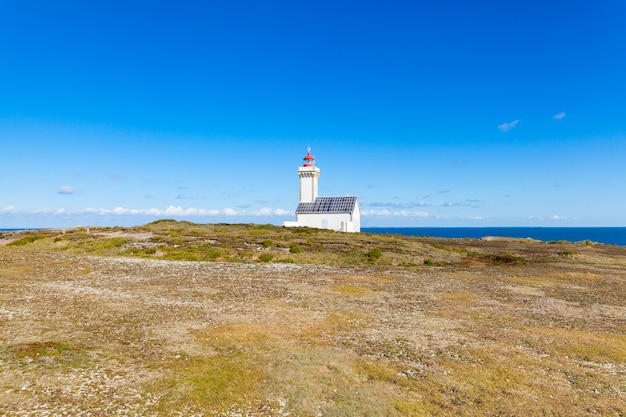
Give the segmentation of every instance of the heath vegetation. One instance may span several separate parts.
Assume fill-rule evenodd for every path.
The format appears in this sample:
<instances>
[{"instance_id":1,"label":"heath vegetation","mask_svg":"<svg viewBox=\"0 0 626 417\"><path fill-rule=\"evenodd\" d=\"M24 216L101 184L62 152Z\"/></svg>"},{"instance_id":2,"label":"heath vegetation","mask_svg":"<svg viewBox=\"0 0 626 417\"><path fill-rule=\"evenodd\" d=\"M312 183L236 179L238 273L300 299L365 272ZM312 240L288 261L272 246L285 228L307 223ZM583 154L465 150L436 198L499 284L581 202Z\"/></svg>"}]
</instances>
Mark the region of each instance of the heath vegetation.
<instances>
[{"instance_id":1,"label":"heath vegetation","mask_svg":"<svg viewBox=\"0 0 626 417\"><path fill-rule=\"evenodd\" d=\"M626 409L626 248L590 243L455 239L340 233L311 229L289 229L267 225L196 224L161 220L141 227L44 230L2 234L0 245L0 415L5 416L449 416L624 416Z\"/></svg>"}]
</instances>

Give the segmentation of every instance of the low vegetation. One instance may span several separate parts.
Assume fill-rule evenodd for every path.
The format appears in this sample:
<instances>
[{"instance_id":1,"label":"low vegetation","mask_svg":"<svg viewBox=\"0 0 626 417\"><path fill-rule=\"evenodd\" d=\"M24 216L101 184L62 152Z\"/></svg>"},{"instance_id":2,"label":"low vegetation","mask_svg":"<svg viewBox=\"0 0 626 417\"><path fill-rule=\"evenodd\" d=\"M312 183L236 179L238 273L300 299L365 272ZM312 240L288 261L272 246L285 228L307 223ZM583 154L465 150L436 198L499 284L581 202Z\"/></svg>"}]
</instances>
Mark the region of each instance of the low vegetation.
<instances>
[{"instance_id":1,"label":"low vegetation","mask_svg":"<svg viewBox=\"0 0 626 417\"><path fill-rule=\"evenodd\" d=\"M469 262L487 265L517 264L552 261L556 257L571 257L578 252L563 247L595 246L586 241L577 244L561 241L557 246L534 242L483 241L468 239L446 239L360 233L348 234L319 229L301 228L290 229L268 225L236 224L197 224L167 220L161 220L142 226L131 228L87 228L68 229L64 234L57 231L32 231L21 234L19 238L13 240L7 245L29 247L33 250L56 250L76 254L91 254L107 256L122 256L185 261L234 262L251 262L300 263L344 266L371 265L401 267L464 265ZM524 243L530 249L518 254L507 253L507 248L514 243Z\"/></svg>"},{"instance_id":2,"label":"low vegetation","mask_svg":"<svg viewBox=\"0 0 626 417\"><path fill-rule=\"evenodd\" d=\"M181 416L528 416L623 416L626 411L626 248L588 243L447 239L340 233L311 229L288 229L266 225L205 225L161 220L141 227L27 231L0 235L0 416L80 415Z\"/></svg>"},{"instance_id":3,"label":"low vegetation","mask_svg":"<svg viewBox=\"0 0 626 417\"><path fill-rule=\"evenodd\" d=\"M32 235L31 233L31 235L20 238L12 241L7 244L10 246L23 246L34 242L41 239L45 239L45 236L39 235Z\"/></svg>"}]
</instances>

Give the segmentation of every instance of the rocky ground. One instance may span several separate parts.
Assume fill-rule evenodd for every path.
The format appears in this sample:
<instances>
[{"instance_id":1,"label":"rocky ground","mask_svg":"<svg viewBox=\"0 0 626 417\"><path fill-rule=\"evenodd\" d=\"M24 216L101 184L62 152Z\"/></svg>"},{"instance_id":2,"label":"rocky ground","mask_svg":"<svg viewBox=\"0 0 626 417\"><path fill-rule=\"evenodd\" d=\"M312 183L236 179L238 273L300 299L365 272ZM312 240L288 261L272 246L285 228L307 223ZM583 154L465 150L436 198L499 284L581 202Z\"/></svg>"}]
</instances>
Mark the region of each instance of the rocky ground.
<instances>
[{"instance_id":1,"label":"rocky ground","mask_svg":"<svg viewBox=\"0 0 626 417\"><path fill-rule=\"evenodd\" d=\"M57 236L23 245L0 247L0 416L108 416L112 415L259 416L543 415L625 415L626 407L626 249L607 245L551 246L535 242L444 240L418 240L415 251L433 261L406 266L367 261L357 265L286 262L211 262L163 260L155 250L152 257L98 256L69 249L59 250ZM125 234L124 250L154 236L144 230ZM385 256L394 242L376 241ZM3 237L5 245L23 235ZM109 234L95 239L120 238Z\"/></svg>"}]
</instances>

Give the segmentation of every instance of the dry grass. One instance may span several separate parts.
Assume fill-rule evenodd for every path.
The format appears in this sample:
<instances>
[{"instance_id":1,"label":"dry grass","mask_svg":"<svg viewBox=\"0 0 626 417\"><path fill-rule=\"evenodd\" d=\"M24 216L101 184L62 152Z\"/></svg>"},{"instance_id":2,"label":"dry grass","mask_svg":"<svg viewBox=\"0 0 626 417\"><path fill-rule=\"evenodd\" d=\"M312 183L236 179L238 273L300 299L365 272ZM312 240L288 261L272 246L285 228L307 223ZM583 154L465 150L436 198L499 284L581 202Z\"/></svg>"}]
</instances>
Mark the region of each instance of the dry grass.
<instances>
[{"instance_id":1,"label":"dry grass","mask_svg":"<svg viewBox=\"0 0 626 417\"><path fill-rule=\"evenodd\" d=\"M431 416L435 415L568 416L620 416L626 414L626 339L625 248L601 245L575 245L576 257L559 256L569 245L547 245L535 242L424 239L331 233L255 226L199 225L163 222L141 228L67 232L37 232L38 239L9 235L4 243L25 238L20 244L0 248L0 416L84 415L211 416ZM181 259L191 256L211 262L168 261L168 253ZM378 247L382 255L374 261L366 253ZM257 262L264 252L274 256L270 262ZM423 265L426 257L444 266ZM299 253L289 252L294 242L303 250ZM279 262L289 256L295 263Z\"/></svg>"}]
</instances>

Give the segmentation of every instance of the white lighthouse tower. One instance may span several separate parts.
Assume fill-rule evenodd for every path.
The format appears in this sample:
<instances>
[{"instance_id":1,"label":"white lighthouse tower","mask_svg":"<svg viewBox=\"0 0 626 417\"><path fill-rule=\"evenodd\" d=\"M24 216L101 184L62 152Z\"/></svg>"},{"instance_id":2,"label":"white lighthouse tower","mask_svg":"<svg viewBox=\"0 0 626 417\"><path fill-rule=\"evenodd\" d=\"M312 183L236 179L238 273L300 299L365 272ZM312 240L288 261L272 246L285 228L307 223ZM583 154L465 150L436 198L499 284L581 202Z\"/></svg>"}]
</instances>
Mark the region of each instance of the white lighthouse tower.
<instances>
[{"instance_id":1,"label":"white lighthouse tower","mask_svg":"<svg viewBox=\"0 0 626 417\"><path fill-rule=\"evenodd\" d=\"M303 159L303 165L298 168L298 174L300 181L300 201L296 210L296 221L283 222L284 227L311 227L346 232L360 232L360 211L357 196L333 197L318 197L318 179L321 171L315 165L315 159L308 148L307 155Z\"/></svg>"},{"instance_id":2,"label":"white lighthouse tower","mask_svg":"<svg viewBox=\"0 0 626 417\"><path fill-rule=\"evenodd\" d=\"M298 175L300 179L300 202L314 202L318 195L318 179L320 175L320 171L319 168L315 167L315 158L310 153L310 148L307 149L307 154L303 159L303 166L298 168Z\"/></svg>"}]
</instances>

